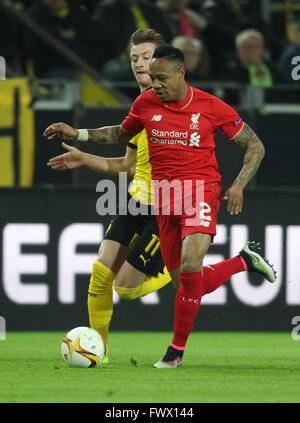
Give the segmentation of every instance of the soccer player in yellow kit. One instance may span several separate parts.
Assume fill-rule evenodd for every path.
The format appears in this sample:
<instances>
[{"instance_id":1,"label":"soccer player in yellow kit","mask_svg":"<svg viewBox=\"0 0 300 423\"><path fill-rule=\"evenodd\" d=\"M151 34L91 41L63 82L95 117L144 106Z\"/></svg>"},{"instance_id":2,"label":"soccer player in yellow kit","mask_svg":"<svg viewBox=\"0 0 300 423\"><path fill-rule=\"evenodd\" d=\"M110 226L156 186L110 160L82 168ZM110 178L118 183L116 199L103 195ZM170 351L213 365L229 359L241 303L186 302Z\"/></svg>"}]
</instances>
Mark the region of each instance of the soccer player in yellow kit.
<instances>
[{"instance_id":1,"label":"soccer player in yellow kit","mask_svg":"<svg viewBox=\"0 0 300 423\"><path fill-rule=\"evenodd\" d=\"M98 330L107 344L108 338L109 325L113 312L113 298L112 287L114 282L114 288L122 299L135 299L155 291L161 288L172 280L164 265L159 246L159 233L155 215L149 211L146 215L118 215L113 217L99 250L98 257L94 264L89 286L88 307L90 326ZM151 176L151 166L149 160L148 144L145 129L130 140L124 157L114 158L106 158L82 152L74 147L63 143L63 147L69 152L48 160L48 166L56 170L74 169L84 165L90 168L105 174L116 176L121 172L125 172L134 178L128 192L128 200L132 199L137 202L137 208L141 204L151 208L154 197ZM151 29L140 29L133 34L130 41L131 45L130 55L133 72L142 92L151 87L151 80L149 76L149 66L155 47L165 43L163 37ZM180 283L173 278L174 285L177 289Z\"/></svg>"}]
</instances>

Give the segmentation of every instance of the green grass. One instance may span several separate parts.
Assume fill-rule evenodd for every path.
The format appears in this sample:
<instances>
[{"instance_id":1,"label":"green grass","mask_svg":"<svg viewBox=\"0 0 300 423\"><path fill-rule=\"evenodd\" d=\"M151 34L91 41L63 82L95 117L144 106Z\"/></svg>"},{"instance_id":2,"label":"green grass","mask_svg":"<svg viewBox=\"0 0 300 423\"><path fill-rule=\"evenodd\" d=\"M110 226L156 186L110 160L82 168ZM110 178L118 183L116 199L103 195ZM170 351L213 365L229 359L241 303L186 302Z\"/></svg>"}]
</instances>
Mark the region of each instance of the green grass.
<instances>
[{"instance_id":1,"label":"green grass","mask_svg":"<svg viewBox=\"0 0 300 423\"><path fill-rule=\"evenodd\" d=\"M70 369L63 361L60 354L60 344L64 334L59 332L15 332L6 334L6 341L0 341L0 403L173 403L300 403L300 343L291 339L290 333L192 333L189 339L182 369L153 369L152 364L162 357L171 338L171 333L119 333L113 332L110 336L110 362L95 369Z\"/></svg>"}]
</instances>

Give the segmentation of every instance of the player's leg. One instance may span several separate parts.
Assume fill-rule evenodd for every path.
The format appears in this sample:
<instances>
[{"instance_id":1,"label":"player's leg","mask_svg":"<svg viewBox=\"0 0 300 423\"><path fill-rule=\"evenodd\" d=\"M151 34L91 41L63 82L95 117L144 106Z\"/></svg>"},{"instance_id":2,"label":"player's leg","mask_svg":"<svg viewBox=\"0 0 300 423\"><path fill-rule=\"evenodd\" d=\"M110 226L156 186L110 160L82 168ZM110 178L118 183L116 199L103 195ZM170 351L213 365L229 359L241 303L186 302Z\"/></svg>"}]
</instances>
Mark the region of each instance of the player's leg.
<instances>
[{"instance_id":1,"label":"player's leg","mask_svg":"<svg viewBox=\"0 0 300 423\"><path fill-rule=\"evenodd\" d=\"M88 309L90 326L99 331L107 343L108 335L109 325L113 312L113 293L112 288L116 275L131 251L131 247L134 242L135 237L132 231L131 216L116 216L111 222L105 234L105 238L101 244L98 254L98 258L93 265L93 269L89 285L88 302Z\"/></svg>"},{"instance_id":2,"label":"player's leg","mask_svg":"<svg viewBox=\"0 0 300 423\"><path fill-rule=\"evenodd\" d=\"M219 207L220 198L218 186L215 190L209 190L204 197L204 212L195 211L193 224L190 224L191 220L191 214L187 216L183 215L180 222L181 228L181 254L180 277L181 285L177 293L175 303L174 332L174 336L166 354L161 361L155 364L155 367L179 367L181 364L183 353L189 334L192 329L201 301L202 296L206 293L208 288L205 273L203 270L203 260L212 241L212 234L215 234L217 212ZM241 259L239 258L227 266L231 269L232 273L228 273L228 279L234 273L244 270L244 266ZM161 233L162 250L167 257L165 260L168 266L169 259L162 241L168 246L168 232L163 238ZM212 289L212 282L209 287ZM186 223L189 218L189 224Z\"/></svg>"},{"instance_id":3,"label":"player's leg","mask_svg":"<svg viewBox=\"0 0 300 423\"><path fill-rule=\"evenodd\" d=\"M116 278L114 286L120 297L124 299L134 299L141 297L158 290L171 281L171 278L165 266L161 255L158 226L156 220L151 217L144 217L145 225L140 234L140 237L134 248L127 259L122 266ZM174 283L178 283L176 279Z\"/></svg>"},{"instance_id":4,"label":"player's leg","mask_svg":"<svg viewBox=\"0 0 300 423\"><path fill-rule=\"evenodd\" d=\"M90 326L98 331L103 337L107 344L108 338L108 331L109 325L113 312L113 299L112 288L116 275L130 251L127 247L120 244L115 241L109 240L104 240L99 248L98 258L94 263L88 291L88 309Z\"/></svg>"},{"instance_id":5,"label":"player's leg","mask_svg":"<svg viewBox=\"0 0 300 423\"><path fill-rule=\"evenodd\" d=\"M177 293L175 301L174 330L174 335L166 354L160 362L156 363L155 367L180 367L183 354L188 337L192 329L201 301L202 297L205 293L205 285L203 279L203 260L208 250L211 243L211 234L195 233L184 238L182 245L181 259L180 278L181 285Z\"/></svg>"},{"instance_id":6,"label":"player's leg","mask_svg":"<svg viewBox=\"0 0 300 423\"><path fill-rule=\"evenodd\" d=\"M246 270L259 273L271 282L275 280L276 276L275 272L269 264L259 253L257 248L259 244L255 243L247 243L238 256L221 262L214 265L202 266L203 259L210 244L210 235L201 233L194 233L186 237L183 242L182 249L182 264L180 274L181 285L176 297L175 304L174 331L174 336L170 345L165 355L162 360L155 364L155 367L173 368L181 365L183 354L188 337L191 331L201 302L202 296L211 292L230 279L232 275ZM199 251L198 255L193 252Z\"/></svg>"},{"instance_id":7,"label":"player's leg","mask_svg":"<svg viewBox=\"0 0 300 423\"><path fill-rule=\"evenodd\" d=\"M164 267L161 272L157 273L155 276L147 275L136 268L126 261L125 261L120 270L115 280L114 287L115 290L122 299L133 300L142 297L158 290L163 287L171 281L171 277L165 266Z\"/></svg>"},{"instance_id":8,"label":"player's leg","mask_svg":"<svg viewBox=\"0 0 300 423\"><path fill-rule=\"evenodd\" d=\"M154 367L163 368L173 368L181 366L182 358L186 343L193 326L201 301L202 297L206 292L206 288L205 274L203 271L203 260L209 248L212 238L210 234L202 233L192 233L184 238L182 245L181 258L180 279L181 285L177 293L175 301L174 334L172 341L163 359L156 363ZM244 270L241 259L239 259L240 270Z\"/></svg>"}]
</instances>

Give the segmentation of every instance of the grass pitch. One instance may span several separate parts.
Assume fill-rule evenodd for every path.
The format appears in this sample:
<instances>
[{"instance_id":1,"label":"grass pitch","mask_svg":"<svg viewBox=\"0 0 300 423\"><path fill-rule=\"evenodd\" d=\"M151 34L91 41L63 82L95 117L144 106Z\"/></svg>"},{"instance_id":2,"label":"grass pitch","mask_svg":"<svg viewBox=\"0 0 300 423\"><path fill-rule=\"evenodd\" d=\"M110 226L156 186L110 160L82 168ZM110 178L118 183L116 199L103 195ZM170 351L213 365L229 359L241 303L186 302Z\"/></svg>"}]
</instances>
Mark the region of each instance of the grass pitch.
<instances>
[{"instance_id":1,"label":"grass pitch","mask_svg":"<svg viewBox=\"0 0 300 423\"><path fill-rule=\"evenodd\" d=\"M6 334L6 341L0 341L0 403L204 403L300 403L300 342L294 341L289 333L192 333L189 339L182 368L174 369L156 369L152 366L164 353L171 339L172 333L152 333L146 332L110 333L110 362L95 369L70 369L63 361L60 354L60 345L65 333L59 332L15 332Z\"/></svg>"}]
</instances>

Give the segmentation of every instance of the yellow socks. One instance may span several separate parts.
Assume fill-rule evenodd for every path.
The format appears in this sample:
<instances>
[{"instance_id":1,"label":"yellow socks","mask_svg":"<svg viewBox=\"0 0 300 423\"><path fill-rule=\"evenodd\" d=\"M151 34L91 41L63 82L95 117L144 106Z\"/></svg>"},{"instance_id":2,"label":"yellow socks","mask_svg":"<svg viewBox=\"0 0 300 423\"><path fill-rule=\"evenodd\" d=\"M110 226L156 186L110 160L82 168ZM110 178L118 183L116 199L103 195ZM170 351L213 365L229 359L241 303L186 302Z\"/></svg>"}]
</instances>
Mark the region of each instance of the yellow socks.
<instances>
[{"instance_id":1,"label":"yellow socks","mask_svg":"<svg viewBox=\"0 0 300 423\"><path fill-rule=\"evenodd\" d=\"M113 299L112 286L116 275L106 266L98 261L95 261L93 265L93 270L90 281L88 296L88 309L90 326L98 331L102 335L107 345L108 337L109 325L113 312Z\"/></svg>"},{"instance_id":2,"label":"yellow socks","mask_svg":"<svg viewBox=\"0 0 300 423\"><path fill-rule=\"evenodd\" d=\"M112 288L116 275L108 267L96 260L93 265L93 270L90 281L88 296L88 308L90 327L94 328L101 334L107 345L108 343L108 338L109 326L113 312L113 295ZM161 288L171 281L171 278L165 267L164 272L157 275L157 277L151 277L145 281L139 286L135 288L125 288L115 286L115 289L121 298L131 300L144 296ZM105 356L103 363L107 361L109 357Z\"/></svg>"},{"instance_id":3,"label":"yellow socks","mask_svg":"<svg viewBox=\"0 0 300 423\"><path fill-rule=\"evenodd\" d=\"M132 300L141 297L158 290L164 286L172 280L165 266L163 273L159 273L156 277L151 277L145 280L140 286L133 288L129 288L119 287L115 285L114 286L115 291L118 293L119 297L123 299Z\"/></svg>"}]
</instances>

